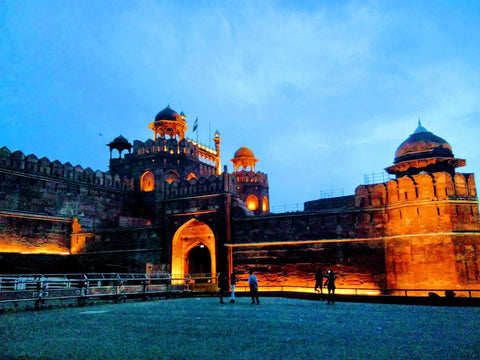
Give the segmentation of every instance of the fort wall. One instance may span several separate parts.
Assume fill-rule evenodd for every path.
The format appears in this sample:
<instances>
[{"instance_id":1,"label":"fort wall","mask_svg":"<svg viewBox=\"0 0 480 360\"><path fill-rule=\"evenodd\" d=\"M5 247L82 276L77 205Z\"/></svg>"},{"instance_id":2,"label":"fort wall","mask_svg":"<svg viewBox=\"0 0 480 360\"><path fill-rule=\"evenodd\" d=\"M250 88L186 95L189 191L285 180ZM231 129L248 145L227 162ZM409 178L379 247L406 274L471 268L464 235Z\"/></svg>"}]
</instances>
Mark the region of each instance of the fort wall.
<instances>
[{"instance_id":1,"label":"fort wall","mask_svg":"<svg viewBox=\"0 0 480 360\"><path fill-rule=\"evenodd\" d=\"M463 287L480 288L480 236L478 232L480 228L479 210L473 174L424 173L392 180L385 183L358 186L353 196L317 200L306 203L304 212L234 220L232 230L234 242L232 253L234 265L241 274L251 267L258 269L260 278L268 284L311 284L316 267L333 270L339 274L339 285L372 288L458 288Z\"/></svg>"},{"instance_id":2,"label":"fort wall","mask_svg":"<svg viewBox=\"0 0 480 360\"><path fill-rule=\"evenodd\" d=\"M110 159L110 172L97 171L30 155L26 156L20 151L10 152L6 147L0 148L0 247L2 251L33 253L78 253L61 262L61 266L75 268L79 271L145 271L146 264L168 270L172 263L173 242L195 244L194 232L179 236L177 232L191 222L196 229L208 229L208 234L196 234L199 238L213 236L215 240L207 243L212 250L211 259L218 259L218 269L224 273L229 265L237 270L241 278L247 274L249 268L254 268L262 285L288 285L313 287L315 272L319 266L325 271L332 270L338 275L338 287L373 288L480 288L480 223L478 199L473 174L454 173L453 165L441 161L456 161L461 164L461 160L439 158L435 169L448 171L428 173L418 168L419 162L401 164L389 170L396 171L397 178L384 183L357 186L354 195L305 202L305 212L254 215L247 209L243 195L254 194L260 201L268 192L268 177L260 172L242 171L216 176L217 153L187 140L161 139L134 142L133 153L120 154L132 146L122 137L109 148L119 151L119 159ZM256 160L250 150L249 163L242 164L252 167ZM187 253L182 253L177 262L186 261ZM26 258L17 256L18 264L25 264ZM39 266L45 266L44 258L37 257ZM417 134L426 133L422 127Z\"/></svg>"},{"instance_id":3,"label":"fort wall","mask_svg":"<svg viewBox=\"0 0 480 360\"><path fill-rule=\"evenodd\" d=\"M70 252L71 218L78 218L84 231L90 231L96 228L117 226L120 214L126 216L130 215L125 206L127 194L132 191L132 183L129 179L111 175L100 171L94 171L67 163L63 164L58 161L51 162L47 157L39 159L34 155L25 156L21 151L10 152L7 148L3 147L0 152L0 246L4 252Z\"/></svg>"},{"instance_id":4,"label":"fort wall","mask_svg":"<svg viewBox=\"0 0 480 360\"><path fill-rule=\"evenodd\" d=\"M386 288L386 280L384 249L384 242L378 239L366 239L358 242L355 236L357 227L362 227L358 222L366 222L363 228L369 228L368 233L375 234L376 227L370 215L365 216L353 207L353 197L345 197L345 199L323 199L309 205L311 210L315 206L317 212L303 213L290 213L243 219L234 219L232 226L232 256L235 269L241 274L247 274L248 268L254 268L259 279L265 285L287 285L313 287L314 281L314 274L319 266L325 272L330 269L337 274L339 286L362 288Z\"/></svg>"}]
</instances>

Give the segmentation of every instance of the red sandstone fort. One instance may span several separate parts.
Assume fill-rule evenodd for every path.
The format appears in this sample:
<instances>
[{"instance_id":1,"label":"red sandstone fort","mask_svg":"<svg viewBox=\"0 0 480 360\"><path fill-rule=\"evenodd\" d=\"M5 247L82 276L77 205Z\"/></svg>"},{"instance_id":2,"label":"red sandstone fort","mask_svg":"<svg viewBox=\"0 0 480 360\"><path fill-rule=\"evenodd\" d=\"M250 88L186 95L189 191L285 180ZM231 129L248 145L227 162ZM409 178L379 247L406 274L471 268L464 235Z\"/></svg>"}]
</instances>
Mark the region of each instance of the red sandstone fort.
<instances>
[{"instance_id":1,"label":"red sandstone fort","mask_svg":"<svg viewBox=\"0 0 480 360\"><path fill-rule=\"evenodd\" d=\"M255 170L257 160L252 151L245 147L240 148L231 159L234 170L230 173L220 165L220 133L214 135L215 148L208 148L186 138L187 123L185 115L167 107L157 114L153 121L144 125L154 131L151 139L131 143L121 135L109 143L110 156L109 171L103 172L10 150L5 147L0 149L0 273L121 272L168 272L175 276L197 273L210 274L229 273L235 268L240 277L253 267L262 285L292 285L312 287L317 267L336 272L338 287L392 289L480 289L480 230L479 207L473 174L457 173L456 169L465 165L465 160L455 158L448 142L419 126L396 150L393 164L384 169L396 178L382 183L358 186L353 195L309 201L304 204L304 212L270 213L268 176Z\"/></svg>"}]
</instances>

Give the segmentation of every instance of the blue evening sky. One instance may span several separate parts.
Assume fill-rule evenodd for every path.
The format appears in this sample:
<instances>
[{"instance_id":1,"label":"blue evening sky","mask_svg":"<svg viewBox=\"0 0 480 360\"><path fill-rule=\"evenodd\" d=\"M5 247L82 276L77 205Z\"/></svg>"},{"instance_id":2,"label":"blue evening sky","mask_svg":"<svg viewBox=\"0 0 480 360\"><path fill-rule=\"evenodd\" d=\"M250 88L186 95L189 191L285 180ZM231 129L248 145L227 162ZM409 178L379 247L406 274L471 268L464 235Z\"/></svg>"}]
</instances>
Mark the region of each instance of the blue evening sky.
<instances>
[{"instance_id":1,"label":"blue evening sky","mask_svg":"<svg viewBox=\"0 0 480 360\"><path fill-rule=\"evenodd\" d=\"M216 129L221 133L221 163L233 170L230 160L237 149L244 145L251 149L259 160L256 169L269 175L271 206L298 204L319 198L322 192L343 188L345 195L354 193L355 187L364 183L364 174L381 172L393 162L395 149L416 129L419 117L425 128L449 142L456 157L467 159L467 166L458 171L480 174L480 1L184 1L58 0L18 1L2 0L0 6L0 146L38 156L104 171L108 169L109 149L104 145L120 134L130 140L147 140L154 135L147 127L156 114L168 104L178 112L184 111L190 126L186 136L197 139L191 131L194 119L199 118L199 142L213 146L212 137Z\"/></svg>"}]
</instances>

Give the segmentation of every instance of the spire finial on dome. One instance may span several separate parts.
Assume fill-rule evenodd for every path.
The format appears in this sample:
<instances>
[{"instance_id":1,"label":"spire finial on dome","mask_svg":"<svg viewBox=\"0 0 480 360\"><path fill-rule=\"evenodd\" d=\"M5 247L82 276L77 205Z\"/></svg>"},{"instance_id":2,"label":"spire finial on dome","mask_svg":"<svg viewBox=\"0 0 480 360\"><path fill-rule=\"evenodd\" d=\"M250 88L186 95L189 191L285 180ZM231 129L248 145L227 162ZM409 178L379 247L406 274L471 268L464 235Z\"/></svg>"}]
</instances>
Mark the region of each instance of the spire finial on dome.
<instances>
[{"instance_id":1,"label":"spire finial on dome","mask_svg":"<svg viewBox=\"0 0 480 360\"><path fill-rule=\"evenodd\" d=\"M429 131L425 129L421 124L420 118L418 118L418 126L414 132L414 134L425 132L427 132Z\"/></svg>"}]
</instances>

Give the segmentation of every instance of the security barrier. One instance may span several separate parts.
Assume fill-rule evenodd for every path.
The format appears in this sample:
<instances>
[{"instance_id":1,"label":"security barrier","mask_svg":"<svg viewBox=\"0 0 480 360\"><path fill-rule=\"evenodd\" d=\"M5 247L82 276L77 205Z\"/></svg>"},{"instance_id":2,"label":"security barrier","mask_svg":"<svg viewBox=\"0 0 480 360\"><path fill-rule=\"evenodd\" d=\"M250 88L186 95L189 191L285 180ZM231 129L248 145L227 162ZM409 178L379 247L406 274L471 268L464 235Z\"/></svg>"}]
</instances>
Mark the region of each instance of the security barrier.
<instances>
[{"instance_id":1,"label":"security barrier","mask_svg":"<svg viewBox=\"0 0 480 360\"><path fill-rule=\"evenodd\" d=\"M84 274L56 274L0 275L0 310L15 308L34 308L39 309L50 306L79 306L98 301L118 301L128 299L143 299L191 294L200 295L213 295L218 294L218 273L215 277L210 274L172 275L168 273L157 273L153 274L139 273L86 273ZM359 299L375 298L382 301L391 301L396 298L405 301L415 298L432 300L446 298L448 292L458 299L457 303L462 304L469 300L476 305L480 300L480 289L455 289L454 291L437 289L394 289L336 288L336 295L345 299L347 297ZM260 286L258 290L265 295L272 294L279 296L291 296L296 293L299 297L315 299L321 295L311 287L307 287L279 285L280 286ZM241 296L248 296L249 286L237 284L235 291Z\"/></svg>"},{"instance_id":2,"label":"security barrier","mask_svg":"<svg viewBox=\"0 0 480 360\"><path fill-rule=\"evenodd\" d=\"M0 275L0 308L5 308L7 304L29 302L34 303L35 308L40 308L55 300L75 300L79 305L84 304L87 300L104 299L119 300L123 298L148 297L160 296L171 293L171 277L168 273L146 274L129 273L125 274L117 273L88 273L84 274L40 274L18 275ZM175 285L175 292L184 292L189 291L187 283L183 285Z\"/></svg>"}]
</instances>

